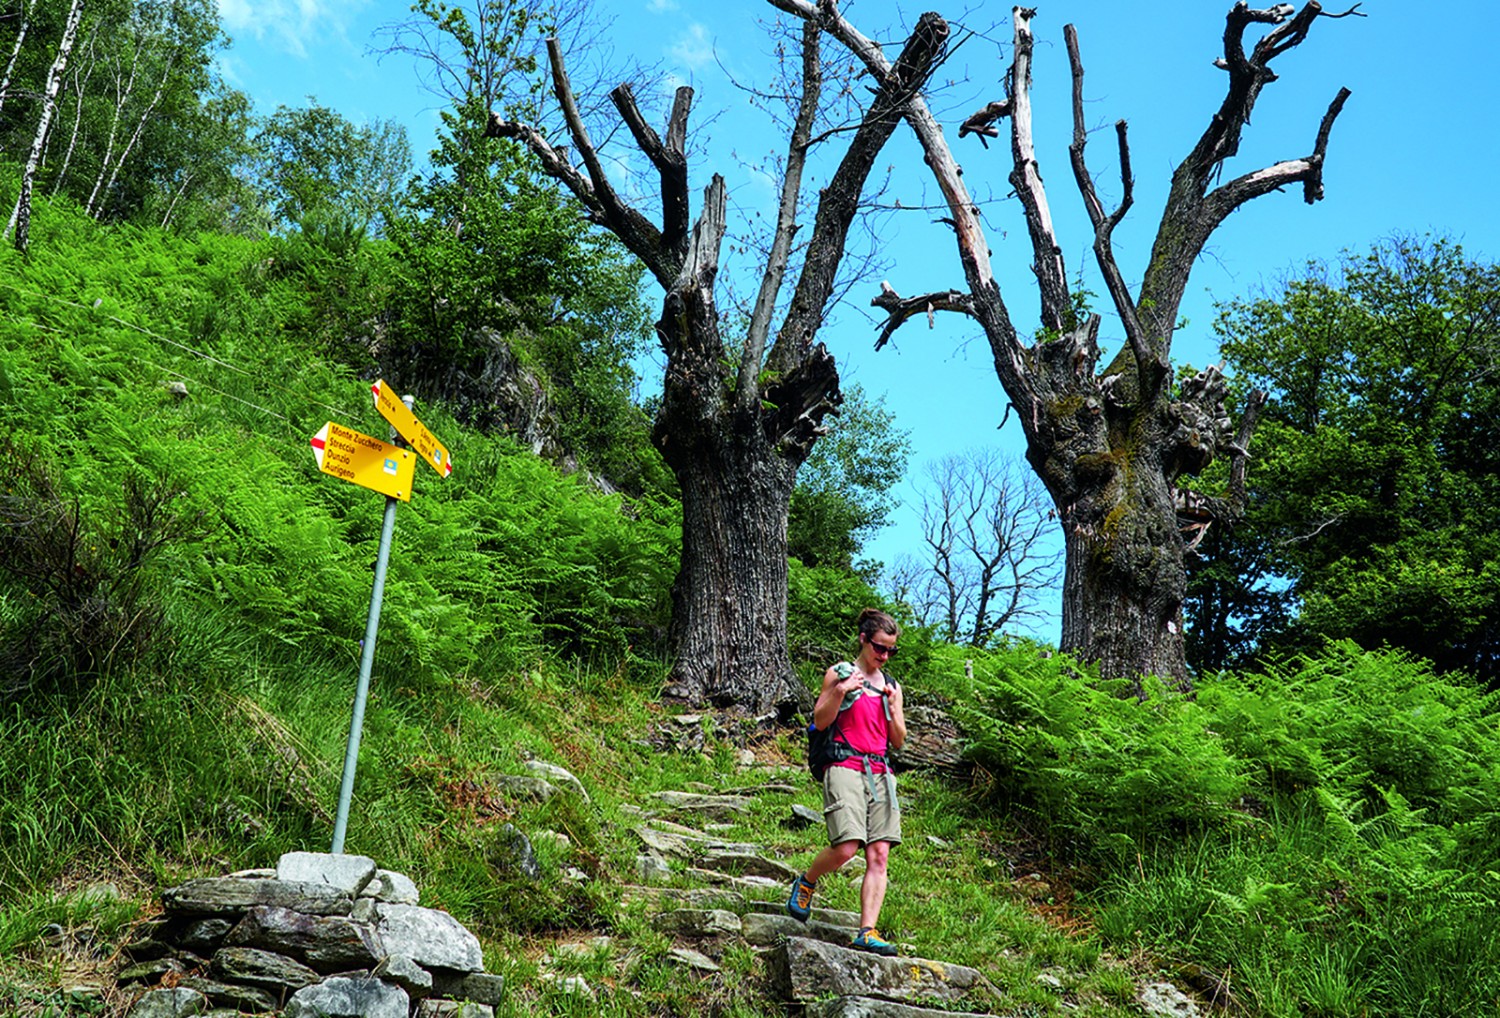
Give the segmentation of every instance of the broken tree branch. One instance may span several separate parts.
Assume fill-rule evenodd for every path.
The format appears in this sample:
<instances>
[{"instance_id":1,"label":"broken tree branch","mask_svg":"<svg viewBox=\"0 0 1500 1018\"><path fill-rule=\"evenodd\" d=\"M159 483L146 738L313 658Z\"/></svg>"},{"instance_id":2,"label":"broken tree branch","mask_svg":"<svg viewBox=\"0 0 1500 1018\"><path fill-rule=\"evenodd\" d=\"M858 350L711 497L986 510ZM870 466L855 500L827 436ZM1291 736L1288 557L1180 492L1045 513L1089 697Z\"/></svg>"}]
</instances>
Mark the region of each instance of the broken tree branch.
<instances>
[{"instance_id":1,"label":"broken tree branch","mask_svg":"<svg viewBox=\"0 0 1500 1018\"><path fill-rule=\"evenodd\" d=\"M1087 133L1084 121L1083 86L1084 72L1076 28L1070 24L1063 29L1070 62L1072 79L1073 138L1069 152L1075 179L1095 231L1093 249L1109 294L1124 327L1137 364L1138 376L1153 385L1168 369L1164 353L1156 349L1141 324L1135 305L1112 248L1112 232L1133 204L1133 178L1131 172L1126 121L1122 120L1116 122L1122 192L1121 204L1112 213L1106 214L1086 165L1085 152Z\"/></svg>"},{"instance_id":2,"label":"broken tree branch","mask_svg":"<svg viewBox=\"0 0 1500 1018\"><path fill-rule=\"evenodd\" d=\"M663 210L662 246L679 257L685 255L690 216L687 162L685 152L686 128L693 92L690 86L681 86L676 91L665 143L645 121L636 102L632 86L626 82L612 90L610 96L622 118L631 131L639 147L657 169L660 179Z\"/></svg>"},{"instance_id":3,"label":"broken tree branch","mask_svg":"<svg viewBox=\"0 0 1500 1018\"><path fill-rule=\"evenodd\" d=\"M1035 151L1030 94L1032 57L1034 41L1029 22L1035 10L1018 6L1013 9L1014 31L1014 56L1008 77L1011 112L1013 168L1009 178L1023 208L1033 248L1033 269L1038 281L1042 326L1060 332L1065 331L1071 306L1062 252L1051 217Z\"/></svg>"},{"instance_id":4,"label":"broken tree branch","mask_svg":"<svg viewBox=\"0 0 1500 1018\"><path fill-rule=\"evenodd\" d=\"M864 184L883 146L901 122L903 113L922 101L920 94L948 39L948 24L936 14L922 15L894 64L884 66L876 93L837 169L820 194L808 251L785 318L767 360L767 366L778 371L799 358L818 329L834 286L848 231L858 209ZM827 29L827 17L838 17L830 1L826 0L816 12L819 30Z\"/></svg>"},{"instance_id":5,"label":"broken tree branch","mask_svg":"<svg viewBox=\"0 0 1500 1018\"><path fill-rule=\"evenodd\" d=\"M1267 392L1257 389L1252 391L1242 412L1237 432L1229 449L1231 456L1230 477L1228 487L1228 497L1235 521L1242 519L1248 505L1247 480L1248 465L1250 458L1249 447L1267 399Z\"/></svg>"},{"instance_id":6,"label":"broken tree branch","mask_svg":"<svg viewBox=\"0 0 1500 1018\"><path fill-rule=\"evenodd\" d=\"M973 317L975 312L970 295L956 290L938 291L902 299L888 282L882 282L880 294L871 300L871 306L879 307L888 312L888 317L875 344L875 351L882 349L901 325L918 314L926 314L930 329L934 323L934 313L938 311L954 311Z\"/></svg>"},{"instance_id":7,"label":"broken tree branch","mask_svg":"<svg viewBox=\"0 0 1500 1018\"><path fill-rule=\"evenodd\" d=\"M594 194L592 185L568 160L564 150L553 148L539 132L529 125L505 120L492 111L488 118L485 133L486 137L515 139L528 147L538 159L547 175L564 184L589 211L591 220L599 225L606 225L606 218L603 206Z\"/></svg>"},{"instance_id":8,"label":"broken tree branch","mask_svg":"<svg viewBox=\"0 0 1500 1018\"><path fill-rule=\"evenodd\" d=\"M960 139L971 133L978 135L982 145L987 149L988 143L985 138L997 138L1000 130L992 125L997 121L1009 115L1011 110L1010 100L991 101L981 109L972 114L960 126L958 134Z\"/></svg>"},{"instance_id":9,"label":"broken tree branch","mask_svg":"<svg viewBox=\"0 0 1500 1018\"><path fill-rule=\"evenodd\" d=\"M567 74L560 42L554 37L546 41L553 74L554 92L560 104L569 132L589 174L594 196L603 212L607 226L639 257L664 287L670 286L682 264L679 258L668 256L664 250L660 231L635 209L620 199L610 182L584 124Z\"/></svg>"},{"instance_id":10,"label":"broken tree branch","mask_svg":"<svg viewBox=\"0 0 1500 1018\"><path fill-rule=\"evenodd\" d=\"M970 196L957 163L940 127L920 92L911 96L905 107L905 116L922 146L924 157L945 200L974 307L974 316L986 333L1002 385L1017 404L1024 404L1023 420L1034 423L1041 415L1035 383L1027 367L1028 352L1019 340L990 263L990 252L977 205ZM816 20L863 64L873 79L882 83L890 75L890 65L880 47L857 30L829 0L815 4L806 0L768 0L775 8L805 19Z\"/></svg>"},{"instance_id":11,"label":"broken tree branch","mask_svg":"<svg viewBox=\"0 0 1500 1018\"><path fill-rule=\"evenodd\" d=\"M1341 88L1321 122L1313 153L1304 158L1284 161L1241 176L1217 188L1204 199L1203 208L1206 218L1205 225L1212 229L1237 207L1257 197L1299 182L1304 185L1304 199L1310 204L1323 197L1322 170L1331 128L1350 94L1348 88Z\"/></svg>"},{"instance_id":12,"label":"broken tree branch","mask_svg":"<svg viewBox=\"0 0 1500 1018\"><path fill-rule=\"evenodd\" d=\"M1229 83L1224 100L1190 154L1175 171L1150 261L1138 293L1143 322L1151 333L1170 336L1191 268L1210 235L1230 212L1251 199L1297 182L1305 183L1304 197L1314 201L1321 196L1323 156L1331 127L1349 92L1342 90L1323 119L1314 153L1304 159L1289 160L1243 175L1209 192L1224 161L1238 152L1240 136L1250 117L1262 86L1277 79L1269 64L1273 59L1303 41L1322 9L1314 0L1295 13L1290 3L1255 11L1240 2L1227 14L1223 58L1217 63L1229 72ZM1276 25L1246 57L1243 36L1247 26L1256 22Z\"/></svg>"},{"instance_id":13,"label":"broken tree branch","mask_svg":"<svg viewBox=\"0 0 1500 1018\"><path fill-rule=\"evenodd\" d=\"M804 22L802 36L802 89L797 115L789 142L774 235L748 330L738 374L737 399L747 409L760 395L756 383L767 341L771 318L790 255L793 238L798 228L796 214L812 127L822 89L822 69L819 48L821 31L813 22Z\"/></svg>"}]
</instances>

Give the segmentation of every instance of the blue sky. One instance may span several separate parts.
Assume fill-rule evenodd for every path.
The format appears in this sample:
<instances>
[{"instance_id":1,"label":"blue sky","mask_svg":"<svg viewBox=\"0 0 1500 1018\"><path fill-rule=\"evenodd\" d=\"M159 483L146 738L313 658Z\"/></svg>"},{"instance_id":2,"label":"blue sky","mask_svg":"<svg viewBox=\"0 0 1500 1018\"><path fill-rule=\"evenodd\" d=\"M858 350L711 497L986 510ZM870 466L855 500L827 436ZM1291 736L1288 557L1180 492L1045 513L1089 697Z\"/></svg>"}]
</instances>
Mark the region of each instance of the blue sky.
<instances>
[{"instance_id":1,"label":"blue sky","mask_svg":"<svg viewBox=\"0 0 1500 1018\"><path fill-rule=\"evenodd\" d=\"M1308 207L1298 190L1259 199L1236 212L1215 234L1189 285L1175 359L1200 365L1214 361L1213 302L1268 288L1309 259L1334 260L1344 248L1359 250L1392 233L1442 232L1457 237L1474 256L1500 257L1500 220L1491 179L1500 169L1494 47L1500 40L1500 4L1459 0L1428 9L1390 0L1365 0L1357 17L1318 20L1307 42L1274 62L1281 79L1266 87L1229 176L1309 153L1323 111L1341 85L1353 93L1334 129L1325 172L1326 200ZM1228 0L1152 7L1099 0L1037 0L1034 89L1038 156L1070 272L1094 278L1087 226L1067 162L1069 78L1062 25L1077 24L1086 73L1087 117L1102 130L1090 140L1089 162L1107 202L1119 197L1112 129L1115 119L1129 120L1136 189L1135 207L1115 235L1117 253L1128 281L1142 273L1172 167L1194 142L1223 97L1224 75L1211 64L1219 54ZM415 152L430 147L439 100L420 89L411 63L371 53L375 29L406 17L408 5L390 0L220 0L220 15L235 44L222 58L222 71L265 112L314 97L353 120L394 119L407 125ZM890 496L906 504L868 551L889 563L921 543L911 486L927 460L992 444L1019 453L1020 431L1013 421L999 431L1005 404L983 339L956 317L930 331L914 321L879 355L871 351L877 325L867 305L878 280L857 287L821 336L838 357L844 379L862 384L911 433L914 450L908 482ZM616 19L610 36L617 50L696 86L695 123L713 122L694 139L704 148L694 164L695 185L721 172L741 213L773 215L774 181L754 164L785 145L725 77L763 84L769 79L771 44L759 26L776 12L751 0L605 0L597 5ZM1010 7L968 1L969 7L938 8L959 30L973 31L945 68L931 104L950 126L1001 92L999 82L1010 55ZM1012 314L1024 332L1036 325L1024 224L1014 200L1005 202L1008 144L981 150L971 137L955 147L971 189L997 195L988 215L994 259ZM881 227L882 276L904 294L963 285L951 236L925 213L909 211L888 218ZM899 42L921 9L883 0L857 0L842 9L868 36ZM924 176L897 170L890 196L920 204ZM903 139L888 149L890 166L914 166L914 147ZM1102 335L1107 354L1121 342L1119 327L1107 318ZM619 166L648 185L640 161L624 151ZM1035 634L1056 639L1055 616Z\"/></svg>"}]
</instances>

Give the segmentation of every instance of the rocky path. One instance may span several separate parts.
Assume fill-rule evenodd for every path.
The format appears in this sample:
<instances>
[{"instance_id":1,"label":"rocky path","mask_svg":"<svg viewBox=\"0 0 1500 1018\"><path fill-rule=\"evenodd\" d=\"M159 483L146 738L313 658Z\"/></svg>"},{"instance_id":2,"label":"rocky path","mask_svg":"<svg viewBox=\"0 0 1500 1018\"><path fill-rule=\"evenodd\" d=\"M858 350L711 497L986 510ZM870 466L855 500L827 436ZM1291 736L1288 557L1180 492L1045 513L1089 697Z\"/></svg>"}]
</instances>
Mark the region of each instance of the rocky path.
<instances>
[{"instance_id":1,"label":"rocky path","mask_svg":"<svg viewBox=\"0 0 1500 1018\"><path fill-rule=\"evenodd\" d=\"M137 994L128 1018L221 1018L244 1013L278 1014L290 1018L492 1018L507 989L501 975L486 973L478 939L445 912L422 906L413 882L365 857L301 852L284 855L276 868L192 881L163 893L163 915L143 926L124 952L129 961L118 981ZM809 828L822 821L816 812L791 802L807 779L800 771L737 787L662 791L626 810L625 834L637 843L634 880L619 889L623 906L645 909L653 929L671 939L669 962L698 973L715 973L732 944L759 954L766 985L792 1011L813 1018L917 1018L1007 1014L1001 994L977 969L910 955L886 958L850 949L859 915L816 907L805 925L785 914L782 902L799 870L770 847L725 839L754 798L784 800L783 826ZM564 992L592 997L596 990L568 962L581 955L610 957L624 978L636 953L607 935L559 945L539 965L539 980ZM495 779L516 794L542 799L561 794L589 797L577 778L555 765L536 762L525 773ZM507 866L540 880L530 838L511 828ZM557 879L586 881L584 873L564 867ZM809 829L803 853L820 842L820 832ZM854 860L843 873L856 876L863 861ZM537 840L562 836L538 831Z\"/></svg>"}]
</instances>

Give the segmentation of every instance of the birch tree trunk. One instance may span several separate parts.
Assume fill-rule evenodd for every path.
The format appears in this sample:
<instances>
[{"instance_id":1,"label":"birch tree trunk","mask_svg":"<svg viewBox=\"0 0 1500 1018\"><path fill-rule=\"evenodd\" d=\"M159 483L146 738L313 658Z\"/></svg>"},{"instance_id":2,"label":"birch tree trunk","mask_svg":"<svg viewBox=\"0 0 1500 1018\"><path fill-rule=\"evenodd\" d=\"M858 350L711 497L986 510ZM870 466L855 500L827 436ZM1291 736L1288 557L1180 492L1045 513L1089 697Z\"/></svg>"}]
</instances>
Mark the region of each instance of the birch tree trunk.
<instances>
[{"instance_id":1,"label":"birch tree trunk","mask_svg":"<svg viewBox=\"0 0 1500 1018\"><path fill-rule=\"evenodd\" d=\"M29 230L31 214L31 200L36 172L46 143L49 127L57 105L57 97L67 63L83 13L84 0L72 0L57 54L48 74L38 126L23 174L20 192L5 232L8 237L14 230L14 244L18 250L25 252L29 243Z\"/></svg>"},{"instance_id":2,"label":"birch tree trunk","mask_svg":"<svg viewBox=\"0 0 1500 1018\"><path fill-rule=\"evenodd\" d=\"M20 13L21 20L11 54L7 62L3 75L0 79L0 109L2 109L9 92L13 71L29 28L30 15L35 5L35 0L26 0Z\"/></svg>"},{"instance_id":3,"label":"birch tree trunk","mask_svg":"<svg viewBox=\"0 0 1500 1018\"><path fill-rule=\"evenodd\" d=\"M51 194L56 195L61 193L70 167L80 133L87 87L97 66L97 60L94 56L94 45L97 40L97 22L85 43L84 50L87 59L87 73L83 73L80 67L75 64L72 76L72 90L75 97L74 120L62 163L55 176Z\"/></svg>"},{"instance_id":4,"label":"birch tree trunk","mask_svg":"<svg viewBox=\"0 0 1500 1018\"><path fill-rule=\"evenodd\" d=\"M179 201L187 191L194 180L194 175L192 171L188 171L184 175L180 184L173 192L159 225L163 229L167 229L171 224L172 217Z\"/></svg>"},{"instance_id":5,"label":"birch tree trunk","mask_svg":"<svg viewBox=\"0 0 1500 1018\"><path fill-rule=\"evenodd\" d=\"M140 43L138 39L132 47L128 75L117 65L115 69L115 106L111 119L105 149L95 181L85 205L86 214L96 218L95 204L107 174L114 159L114 150L118 135L120 122L133 93L140 56Z\"/></svg>"},{"instance_id":6,"label":"birch tree trunk","mask_svg":"<svg viewBox=\"0 0 1500 1018\"><path fill-rule=\"evenodd\" d=\"M150 101L142 111L136 122L133 132L110 170L108 179L102 192L107 196L113 188L119 172L133 151L148 120L161 101L171 75L175 54L168 54L161 79ZM95 212L91 196L90 211L97 220L102 212L102 208Z\"/></svg>"}]
</instances>

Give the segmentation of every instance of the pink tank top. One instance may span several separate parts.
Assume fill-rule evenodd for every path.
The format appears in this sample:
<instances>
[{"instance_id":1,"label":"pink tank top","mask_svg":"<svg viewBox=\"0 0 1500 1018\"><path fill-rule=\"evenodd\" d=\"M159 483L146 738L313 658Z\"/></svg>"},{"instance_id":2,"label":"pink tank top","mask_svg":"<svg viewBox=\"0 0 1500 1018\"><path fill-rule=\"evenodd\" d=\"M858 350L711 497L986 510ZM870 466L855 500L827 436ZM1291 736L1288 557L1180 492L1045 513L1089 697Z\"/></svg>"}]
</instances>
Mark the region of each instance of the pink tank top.
<instances>
[{"instance_id":1,"label":"pink tank top","mask_svg":"<svg viewBox=\"0 0 1500 1018\"><path fill-rule=\"evenodd\" d=\"M839 729L838 738L846 742L858 752L885 755L888 745L884 697L867 690L846 709L841 711L836 719ZM831 765L863 772L864 761L857 758L837 762ZM872 773L886 773L886 765L877 761L871 761Z\"/></svg>"}]
</instances>

